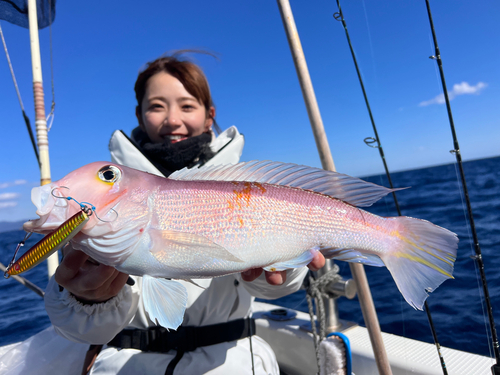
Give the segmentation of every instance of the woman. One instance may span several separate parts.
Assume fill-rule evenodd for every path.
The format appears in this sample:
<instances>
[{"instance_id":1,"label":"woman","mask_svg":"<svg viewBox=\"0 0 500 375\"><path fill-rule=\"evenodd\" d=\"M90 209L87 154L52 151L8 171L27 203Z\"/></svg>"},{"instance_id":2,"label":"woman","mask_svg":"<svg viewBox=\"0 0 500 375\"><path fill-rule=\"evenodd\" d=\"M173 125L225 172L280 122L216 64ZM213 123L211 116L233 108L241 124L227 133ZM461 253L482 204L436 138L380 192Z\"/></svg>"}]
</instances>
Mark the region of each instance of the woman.
<instances>
[{"instance_id":1,"label":"woman","mask_svg":"<svg viewBox=\"0 0 500 375\"><path fill-rule=\"evenodd\" d=\"M278 298L298 290L306 273L306 268L272 273L254 269L238 274L212 279L180 281L188 291L188 303L183 323L177 333L156 328L144 310L140 294L142 278L134 278L135 285L126 285L128 276L111 267L94 264L87 255L68 246L63 260L49 284L45 298L47 312L57 332L72 341L108 345L100 354L93 367L91 374L156 374L172 373L187 374L252 374L252 362L257 374L279 374L276 358L268 344L253 334L253 322L247 319L251 314L252 297ZM113 161L141 170L165 176L181 168L199 165L235 163L239 160L244 141L234 126L215 138L211 129L214 122L215 112L206 78L199 67L174 55L160 58L152 62L139 74L135 87L137 102L136 115L140 126L132 132L131 141L120 131L114 133L110 143L110 149ZM324 265L324 259L320 254L308 265L312 269L317 269Z\"/></svg>"}]
</instances>

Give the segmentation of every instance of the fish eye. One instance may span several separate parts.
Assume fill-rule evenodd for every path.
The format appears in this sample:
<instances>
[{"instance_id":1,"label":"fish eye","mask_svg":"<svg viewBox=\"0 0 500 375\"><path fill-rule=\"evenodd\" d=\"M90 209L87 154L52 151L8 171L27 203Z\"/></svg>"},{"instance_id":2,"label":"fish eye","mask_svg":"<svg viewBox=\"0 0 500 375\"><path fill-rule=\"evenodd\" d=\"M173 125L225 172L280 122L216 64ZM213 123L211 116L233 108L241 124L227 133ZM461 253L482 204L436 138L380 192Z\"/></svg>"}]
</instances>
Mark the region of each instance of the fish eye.
<instances>
[{"instance_id":1,"label":"fish eye","mask_svg":"<svg viewBox=\"0 0 500 375\"><path fill-rule=\"evenodd\" d=\"M101 168L98 173L98 177L103 181L109 183L113 183L121 179L121 173L120 169L112 165L108 165Z\"/></svg>"}]
</instances>

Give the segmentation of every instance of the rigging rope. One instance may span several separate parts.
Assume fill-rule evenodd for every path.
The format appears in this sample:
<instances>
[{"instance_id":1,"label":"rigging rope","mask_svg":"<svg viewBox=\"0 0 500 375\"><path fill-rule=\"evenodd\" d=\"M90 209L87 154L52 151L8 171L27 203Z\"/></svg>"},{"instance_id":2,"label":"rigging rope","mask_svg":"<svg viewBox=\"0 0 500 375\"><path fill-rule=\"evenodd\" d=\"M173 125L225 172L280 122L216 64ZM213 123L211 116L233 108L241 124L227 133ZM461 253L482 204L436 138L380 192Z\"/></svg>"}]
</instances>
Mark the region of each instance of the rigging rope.
<instances>
[{"instance_id":1,"label":"rigging rope","mask_svg":"<svg viewBox=\"0 0 500 375\"><path fill-rule=\"evenodd\" d=\"M334 13L334 18L338 21L342 22L351 53L358 77L372 126L376 138L370 137L365 138L364 141L367 145L373 148L378 148L380 156L382 160L387 178L391 189L394 188L383 150L380 140L366 92L360 71L345 21L340 4L340 0L336 0L339 11L340 12ZM429 324L440 361L441 367L444 375L448 374L435 328L432 319L431 313L426 300L424 304ZM402 216L395 190L392 194L398 216Z\"/></svg>"},{"instance_id":2,"label":"rigging rope","mask_svg":"<svg viewBox=\"0 0 500 375\"><path fill-rule=\"evenodd\" d=\"M474 258L477 263L481 278L486 306L489 319L493 347L496 361L496 364L492 366L492 371L495 375L500 374L500 356L499 343L494 320L492 307L489 294L481 251L475 227L471 204L469 196L458 140L455 129L450 102L446 85L440 52L435 31L430 7L429 0L425 0L435 49L435 55L430 58L436 60L439 70L443 92L444 94L453 141L454 149L450 151L455 154L461 178L463 193L465 198L467 209L470 228L472 233L475 252Z\"/></svg>"},{"instance_id":3,"label":"rigging rope","mask_svg":"<svg viewBox=\"0 0 500 375\"><path fill-rule=\"evenodd\" d=\"M25 121L28 131L33 147L39 166L41 165L39 156L30 121L28 117L25 112L23 103L15 76L6 44L1 26L0 27L0 34L6 55L11 74L21 108L23 117Z\"/></svg>"},{"instance_id":4,"label":"rigging rope","mask_svg":"<svg viewBox=\"0 0 500 375\"><path fill-rule=\"evenodd\" d=\"M320 370L320 364L319 345L326 336L326 318L324 302L323 298L329 298L330 296L326 291L326 287L331 283L335 283L342 279L338 273L339 269L338 265L334 264L331 270L315 280L312 276L309 276L309 285L307 289L306 295L311 323L311 327L315 349L318 368ZM318 335L314 317L314 310L312 300L314 298L316 302L316 315L320 325L320 331Z\"/></svg>"}]
</instances>

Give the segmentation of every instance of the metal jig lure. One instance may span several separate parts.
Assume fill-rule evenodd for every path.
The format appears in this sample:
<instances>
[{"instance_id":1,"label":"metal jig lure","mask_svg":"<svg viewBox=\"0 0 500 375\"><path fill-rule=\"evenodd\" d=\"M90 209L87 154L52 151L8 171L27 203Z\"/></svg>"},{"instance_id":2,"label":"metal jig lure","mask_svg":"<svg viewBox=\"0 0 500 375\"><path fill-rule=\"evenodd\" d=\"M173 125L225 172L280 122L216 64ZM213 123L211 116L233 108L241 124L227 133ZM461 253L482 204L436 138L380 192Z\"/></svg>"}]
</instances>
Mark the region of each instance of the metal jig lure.
<instances>
[{"instance_id":1,"label":"metal jig lure","mask_svg":"<svg viewBox=\"0 0 500 375\"><path fill-rule=\"evenodd\" d=\"M71 217L57 228L45 236L24 254L15 262L15 258L20 248L31 235L32 233L27 233L25 239L18 244L12 260L4 273L5 278L22 273L36 266L70 241L83 227L89 219L89 215L82 210Z\"/></svg>"},{"instance_id":2,"label":"metal jig lure","mask_svg":"<svg viewBox=\"0 0 500 375\"><path fill-rule=\"evenodd\" d=\"M8 278L12 275L16 275L26 271L36 266L70 241L82 229L93 214L101 221L108 222L99 218L95 212L95 207L87 202L77 202L73 197L56 196L53 191L59 188L70 189L63 186L52 189L51 193L53 197L60 199L73 200L79 205L81 210L75 214L54 230L45 236L16 261L14 261L19 250L32 233L27 233L23 241L18 244L13 257L9 265L4 272L4 277ZM112 221L116 220L118 214L115 210L111 209L117 216Z\"/></svg>"}]
</instances>

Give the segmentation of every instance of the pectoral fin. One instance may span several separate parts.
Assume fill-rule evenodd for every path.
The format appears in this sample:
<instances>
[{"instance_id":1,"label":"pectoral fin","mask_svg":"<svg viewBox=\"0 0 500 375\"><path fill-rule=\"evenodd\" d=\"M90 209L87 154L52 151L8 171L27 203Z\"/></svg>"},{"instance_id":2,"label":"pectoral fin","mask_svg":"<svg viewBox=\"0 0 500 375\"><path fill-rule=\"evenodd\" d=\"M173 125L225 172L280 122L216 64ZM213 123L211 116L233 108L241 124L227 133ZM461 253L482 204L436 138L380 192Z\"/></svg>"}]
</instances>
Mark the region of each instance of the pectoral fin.
<instances>
[{"instance_id":1,"label":"pectoral fin","mask_svg":"<svg viewBox=\"0 0 500 375\"><path fill-rule=\"evenodd\" d=\"M230 263L240 263L244 261L223 247L204 237L195 234L189 233L150 229L149 233L151 240L150 251L155 258L164 265L172 268L195 271L192 273L187 272L186 276L193 277L207 275L207 271L226 267Z\"/></svg>"},{"instance_id":2,"label":"pectoral fin","mask_svg":"<svg viewBox=\"0 0 500 375\"><path fill-rule=\"evenodd\" d=\"M187 292L183 285L175 281L153 277L146 275L143 278L142 291L142 295L144 306L151 320L157 324L169 329L177 329L181 324L183 320L187 302Z\"/></svg>"}]
</instances>

